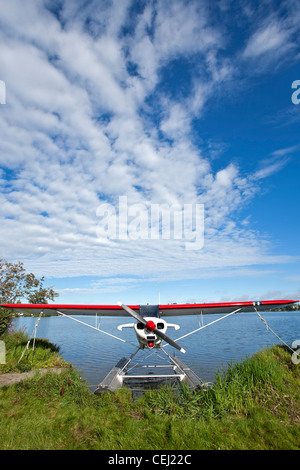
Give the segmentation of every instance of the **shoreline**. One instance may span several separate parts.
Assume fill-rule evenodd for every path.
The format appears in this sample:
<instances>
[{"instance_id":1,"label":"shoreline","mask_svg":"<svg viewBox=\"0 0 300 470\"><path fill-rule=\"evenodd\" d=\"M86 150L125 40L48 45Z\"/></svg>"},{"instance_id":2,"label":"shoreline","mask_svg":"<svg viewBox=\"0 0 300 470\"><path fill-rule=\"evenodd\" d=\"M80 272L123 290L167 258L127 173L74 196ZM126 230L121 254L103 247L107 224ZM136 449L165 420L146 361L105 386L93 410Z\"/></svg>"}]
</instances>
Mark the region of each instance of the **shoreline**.
<instances>
[{"instance_id":1,"label":"shoreline","mask_svg":"<svg viewBox=\"0 0 300 470\"><path fill-rule=\"evenodd\" d=\"M0 374L0 388L5 386L12 385L31 378L35 376L36 375L41 375L48 372L52 372L58 374L59 374L67 370L67 368L65 367L48 367L50 368L45 368L33 369L29 371L25 372L10 372L2 374Z\"/></svg>"}]
</instances>

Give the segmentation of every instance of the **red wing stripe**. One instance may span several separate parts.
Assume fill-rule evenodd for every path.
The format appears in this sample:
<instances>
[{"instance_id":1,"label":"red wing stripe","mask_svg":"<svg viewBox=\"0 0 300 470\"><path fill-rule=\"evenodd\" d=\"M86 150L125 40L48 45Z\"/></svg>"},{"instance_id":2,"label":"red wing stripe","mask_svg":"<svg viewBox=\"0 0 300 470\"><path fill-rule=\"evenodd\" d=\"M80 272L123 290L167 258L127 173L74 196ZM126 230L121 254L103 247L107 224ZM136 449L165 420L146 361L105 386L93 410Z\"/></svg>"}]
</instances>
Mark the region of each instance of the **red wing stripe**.
<instances>
[{"instance_id":1,"label":"red wing stripe","mask_svg":"<svg viewBox=\"0 0 300 470\"><path fill-rule=\"evenodd\" d=\"M204 314L217 313L226 313L238 308L243 312L254 311L254 307L261 311L275 309L284 306L299 302L298 300L268 300L266 301L229 302L217 303L187 304L182 304L160 305L159 309L161 316L171 316ZM54 314L60 311L72 315L93 315L97 314L100 316L126 316L126 313L122 307L118 305L81 305L59 304L4 304L0 306L14 310L34 313L38 313L42 311L47 311ZM134 310L139 310L139 305L131 305L130 308Z\"/></svg>"}]
</instances>

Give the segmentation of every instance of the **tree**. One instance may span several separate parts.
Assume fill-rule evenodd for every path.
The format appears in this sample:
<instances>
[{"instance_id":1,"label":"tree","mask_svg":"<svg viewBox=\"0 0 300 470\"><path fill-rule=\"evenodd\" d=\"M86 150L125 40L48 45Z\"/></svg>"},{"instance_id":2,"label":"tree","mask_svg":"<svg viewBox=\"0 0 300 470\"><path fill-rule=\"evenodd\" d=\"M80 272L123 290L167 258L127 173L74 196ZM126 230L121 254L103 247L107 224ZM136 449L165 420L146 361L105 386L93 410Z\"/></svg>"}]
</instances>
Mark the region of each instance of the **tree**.
<instances>
[{"instance_id":1,"label":"tree","mask_svg":"<svg viewBox=\"0 0 300 470\"><path fill-rule=\"evenodd\" d=\"M48 303L48 300L54 300L59 294L55 292L52 288L45 288L43 285L44 281L44 277L37 279L33 273L26 273L23 262L13 263L7 262L6 260L0 259L0 304L17 303L21 303L25 298L28 303ZM0 308L0 337L8 328L13 318L13 311L5 308Z\"/></svg>"}]
</instances>

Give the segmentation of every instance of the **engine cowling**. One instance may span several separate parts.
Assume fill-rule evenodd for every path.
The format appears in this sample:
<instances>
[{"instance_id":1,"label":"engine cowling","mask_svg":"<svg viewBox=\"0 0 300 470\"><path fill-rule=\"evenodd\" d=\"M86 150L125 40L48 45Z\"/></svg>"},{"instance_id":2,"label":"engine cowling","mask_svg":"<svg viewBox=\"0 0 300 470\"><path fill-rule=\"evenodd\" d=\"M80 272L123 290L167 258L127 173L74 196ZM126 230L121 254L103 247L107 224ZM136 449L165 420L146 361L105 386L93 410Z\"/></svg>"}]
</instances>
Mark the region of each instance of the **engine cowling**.
<instances>
[{"instance_id":1,"label":"engine cowling","mask_svg":"<svg viewBox=\"0 0 300 470\"><path fill-rule=\"evenodd\" d=\"M155 332L155 328L165 334L167 330L168 326L174 327L179 330L179 325L169 324L164 320L160 318L154 317L143 317L146 322L146 326L141 322L137 322L134 326L135 332L141 348L148 348L150 349L160 347L162 340Z\"/></svg>"}]
</instances>

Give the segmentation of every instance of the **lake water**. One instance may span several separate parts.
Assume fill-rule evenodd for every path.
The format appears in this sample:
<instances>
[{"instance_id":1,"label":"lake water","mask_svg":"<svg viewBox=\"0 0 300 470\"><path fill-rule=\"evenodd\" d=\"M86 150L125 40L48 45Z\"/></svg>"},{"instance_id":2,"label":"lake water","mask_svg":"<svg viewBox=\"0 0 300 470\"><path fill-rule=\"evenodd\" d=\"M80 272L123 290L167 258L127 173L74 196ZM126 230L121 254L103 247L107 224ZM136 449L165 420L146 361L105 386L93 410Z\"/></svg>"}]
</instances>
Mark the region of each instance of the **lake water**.
<instances>
[{"instance_id":1,"label":"lake water","mask_svg":"<svg viewBox=\"0 0 300 470\"><path fill-rule=\"evenodd\" d=\"M65 360L72 363L74 367L78 369L93 391L121 357L129 357L137 347L137 340L133 328L128 328L121 331L116 329L119 324L132 322L129 317L102 317L100 325L101 329L133 344L123 343L65 317L52 316L41 318L37 330L37 337L49 339L53 343L60 347L60 353ZM240 313L229 317L179 341L180 346L186 349L186 355L176 351L177 355L205 382L213 382L216 372L226 367L228 363L239 361L266 347L281 343L265 325L256 313ZM300 311L292 312L267 312L261 314L273 331L286 343L291 346L292 342L300 339ZM180 330L168 329L167 333L171 338L176 339L204 324L205 326L223 315L205 315L201 318L197 316L179 317L166 317L167 322L180 325ZM23 329L31 336L37 321L37 317L20 317L15 320L14 326L19 329ZM77 316L73 317L95 327L98 319L94 316ZM169 344L166 349L171 356L175 350ZM146 354L145 350L137 354Z\"/></svg>"}]
</instances>

